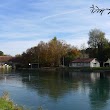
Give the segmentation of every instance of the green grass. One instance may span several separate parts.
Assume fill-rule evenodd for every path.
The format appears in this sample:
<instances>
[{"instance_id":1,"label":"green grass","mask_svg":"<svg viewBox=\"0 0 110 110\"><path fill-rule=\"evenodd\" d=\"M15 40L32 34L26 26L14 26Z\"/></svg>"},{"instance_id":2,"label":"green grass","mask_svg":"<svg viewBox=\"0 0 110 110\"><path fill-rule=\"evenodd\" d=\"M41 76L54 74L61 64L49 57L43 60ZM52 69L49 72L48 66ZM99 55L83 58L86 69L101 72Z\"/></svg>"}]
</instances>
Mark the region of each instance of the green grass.
<instances>
[{"instance_id":1,"label":"green grass","mask_svg":"<svg viewBox=\"0 0 110 110\"><path fill-rule=\"evenodd\" d=\"M14 103L9 97L9 96L8 92L4 92L2 96L0 98L0 110L29 110L31 109L27 109L23 107L21 107ZM39 107L35 110L43 110L42 107Z\"/></svg>"},{"instance_id":2,"label":"green grass","mask_svg":"<svg viewBox=\"0 0 110 110\"><path fill-rule=\"evenodd\" d=\"M14 101L11 101L7 92L5 92L4 91L3 96L0 97L0 110L23 110L23 108L18 106L17 105L12 102Z\"/></svg>"}]
</instances>

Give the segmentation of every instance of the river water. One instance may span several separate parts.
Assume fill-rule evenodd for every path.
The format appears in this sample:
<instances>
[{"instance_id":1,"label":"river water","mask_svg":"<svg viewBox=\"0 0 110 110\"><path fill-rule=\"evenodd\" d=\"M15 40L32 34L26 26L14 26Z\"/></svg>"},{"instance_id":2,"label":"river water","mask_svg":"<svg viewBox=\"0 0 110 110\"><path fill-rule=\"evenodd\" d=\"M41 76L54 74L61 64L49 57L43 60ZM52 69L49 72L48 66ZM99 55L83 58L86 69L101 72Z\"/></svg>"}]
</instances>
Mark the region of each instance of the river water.
<instances>
[{"instance_id":1,"label":"river water","mask_svg":"<svg viewBox=\"0 0 110 110\"><path fill-rule=\"evenodd\" d=\"M9 93L10 97L13 101L19 105L21 105L31 110L37 110L37 108L41 106L44 110L110 110L110 73L100 73L74 72L51 72L45 71L46 72L26 71L11 71L9 72L1 72L0 77L0 96L5 91Z\"/></svg>"}]
</instances>

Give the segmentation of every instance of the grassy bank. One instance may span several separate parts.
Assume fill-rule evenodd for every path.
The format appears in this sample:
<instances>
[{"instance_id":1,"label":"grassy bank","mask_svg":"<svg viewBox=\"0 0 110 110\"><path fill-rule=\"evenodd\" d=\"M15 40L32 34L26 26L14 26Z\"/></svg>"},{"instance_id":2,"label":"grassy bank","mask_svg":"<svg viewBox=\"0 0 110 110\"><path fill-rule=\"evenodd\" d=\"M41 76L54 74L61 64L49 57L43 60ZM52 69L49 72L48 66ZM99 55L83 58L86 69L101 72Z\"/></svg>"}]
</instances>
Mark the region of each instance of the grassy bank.
<instances>
[{"instance_id":1,"label":"grassy bank","mask_svg":"<svg viewBox=\"0 0 110 110\"><path fill-rule=\"evenodd\" d=\"M76 71L87 72L85 71L90 72L103 72L110 71L110 67L92 67L94 68L86 67L81 68L83 67L78 68L70 67L66 69L69 71Z\"/></svg>"},{"instance_id":2,"label":"grassy bank","mask_svg":"<svg viewBox=\"0 0 110 110\"><path fill-rule=\"evenodd\" d=\"M104 72L109 71L110 73L110 67L92 67L94 68L86 67L47 67L49 68L43 67L45 68L38 68L40 69L35 68L29 69L31 68L22 68L17 70L21 70L24 71L22 70L27 71L69 71L82 72Z\"/></svg>"},{"instance_id":3,"label":"grassy bank","mask_svg":"<svg viewBox=\"0 0 110 110\"><path fill-rule=\"evenodd\" d=\"M12 101L9 97L8 92L4 92L2 96L0 98L0 110L30 110L32 109L21 107L23 106L19 106ZM42 107L38 107L38 108L35 109L37 110L43 110Z\"/></svg>"},{"instance_id":4,"label":"grassy bank","mask_svg":"<svg viewBox=\"0 0 110 110\"><path fill-rule=\"evenodd\" d=\"M2 96L0 98L0 110L23 110L23 107L18 106L15 104L14 103L12 100L11 101L7 92L4 92Z\"/></svg>"}]
</instances>

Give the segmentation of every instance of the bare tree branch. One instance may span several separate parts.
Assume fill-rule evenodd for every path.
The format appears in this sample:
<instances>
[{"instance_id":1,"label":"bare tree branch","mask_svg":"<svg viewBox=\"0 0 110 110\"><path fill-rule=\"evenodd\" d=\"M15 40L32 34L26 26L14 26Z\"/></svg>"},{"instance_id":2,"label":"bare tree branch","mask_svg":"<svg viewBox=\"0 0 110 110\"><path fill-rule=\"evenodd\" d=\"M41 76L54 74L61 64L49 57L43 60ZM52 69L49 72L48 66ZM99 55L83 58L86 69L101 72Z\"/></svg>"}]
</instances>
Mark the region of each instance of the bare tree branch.
<instances>
[{"instance_id":1,"label":"bare tree branch","mask_svg":"<svg viewBox=\"0 0 110 110\"><path fill-rule=\"evenodd\" d=\"M103 11L107 11L107 14L110 14L110 9L106 8L107 9L101 8L100 8L97 6L92 5L90 8L91 10L90 9L91 13L100 13L101 15L105 12Z\"/></svg>"}]
</instances>

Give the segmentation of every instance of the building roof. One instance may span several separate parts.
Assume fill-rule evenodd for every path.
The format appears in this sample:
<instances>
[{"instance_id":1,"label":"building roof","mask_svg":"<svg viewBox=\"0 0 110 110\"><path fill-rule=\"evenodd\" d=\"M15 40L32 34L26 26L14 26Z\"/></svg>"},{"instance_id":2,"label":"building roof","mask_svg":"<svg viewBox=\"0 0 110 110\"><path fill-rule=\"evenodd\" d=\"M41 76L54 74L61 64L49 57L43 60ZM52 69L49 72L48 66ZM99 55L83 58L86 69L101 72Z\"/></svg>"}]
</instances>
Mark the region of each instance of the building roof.
<instances>
[{"instance_id":1,"label":"building roof","mask_svg":"<svg viewBox=\"0 0 110 110\"><path fill-rule=\"evenodd\" d=\"M13 58L12 56L0 56L0 62L7 62Z\"/></svg>"},{"instance_id":2,"label":"building roof","mask_svg":"<svg viewBox=\"0 0 110 110\"><path fill-rule=\"evenodd\" d=\"M81 59L77 59L71 62L74 63L88 63L95 59L96 58L85 58Z\"/></svg>"}]
</instances>

